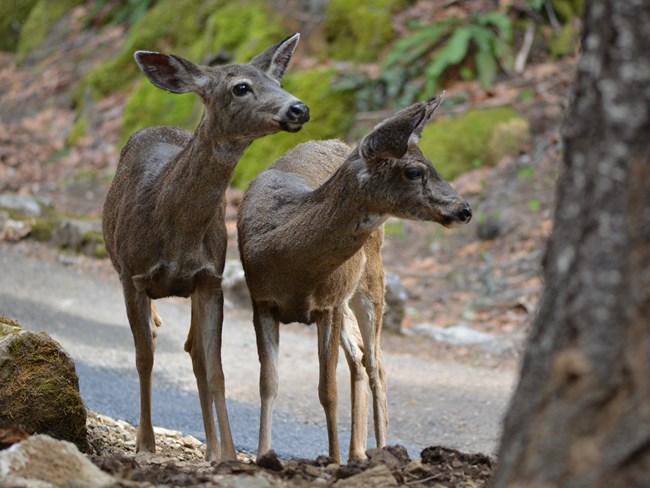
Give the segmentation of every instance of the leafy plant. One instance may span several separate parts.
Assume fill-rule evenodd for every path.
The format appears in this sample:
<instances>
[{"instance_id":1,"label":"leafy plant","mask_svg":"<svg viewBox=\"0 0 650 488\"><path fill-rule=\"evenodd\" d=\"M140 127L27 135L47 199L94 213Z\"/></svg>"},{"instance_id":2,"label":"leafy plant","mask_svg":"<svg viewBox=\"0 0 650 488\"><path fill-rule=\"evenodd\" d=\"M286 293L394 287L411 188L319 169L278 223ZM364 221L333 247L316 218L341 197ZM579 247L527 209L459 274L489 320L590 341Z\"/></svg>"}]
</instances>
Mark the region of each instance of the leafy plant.
<instances>
[{"instance_id":1,"label":"leafy plant","mask_svg":"<svg viewBox=\"0 0 650 488\"><path fill-rule=\"evenodd\" d=\"M132 25L142 18L147 11L156 3L156 0L95 0L88 14L88 23L92 23L96 19L101 16L104 23L125 23Z\"/></svg>"},{"instance_id":2,"label":"leafy plant","mask_svg":"<svg viewBox=\"0 0 650 488\"><path fill-rule=\"evenodd\" d=\"M512 22L507 16L498 12L490 12L486 14L473 16L466 19L450 18L435 24L417 28L412 34L398 42L387 57L384 65L387 73L386 80L390 82L392 76L399 85L402 80L391 73L396 70L403 71L409 67L424 67L425 83L425 96L432 96L438 88L441 79L448 69L462 64L469 59L473 60L477 77L483 86L489 86L494 82L500 67L507 70L512 60L511 45L513 41ZM391 87L389 82L389 91L401 90L404 85Z\"/></svg>"}]
</instances>

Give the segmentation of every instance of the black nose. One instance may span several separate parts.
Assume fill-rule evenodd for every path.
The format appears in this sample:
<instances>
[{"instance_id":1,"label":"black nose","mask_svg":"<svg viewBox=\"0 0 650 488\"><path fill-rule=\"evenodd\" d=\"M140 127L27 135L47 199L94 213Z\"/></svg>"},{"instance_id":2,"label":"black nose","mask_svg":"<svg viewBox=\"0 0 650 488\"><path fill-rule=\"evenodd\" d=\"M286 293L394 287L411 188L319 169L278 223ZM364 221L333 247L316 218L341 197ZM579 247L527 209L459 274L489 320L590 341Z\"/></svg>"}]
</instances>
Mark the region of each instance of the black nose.
<instances>
[{"instance_id":1,"label":"black nose","mask_svg":"<svg viewBox=\"0 0 650 488\"><path fill-rule=\"evenodd\" d=\"M309 108L305 104L301 102L297 102L289 107L287 112L287 116L291 121L295 122L304 123L310 121Z\"/></svg>"},{"instance_id":2,"label":"black nose","mask_svg":"<svg viewBox=\"0 0 650 488\"><path fill-rule=\"evenodd\" d=\"M472 216L472 212L471 208L468 204L467 206L463 208L460 212L460 219L463 223L467 223L471 220Z\"/></svg>"}]
</instances>

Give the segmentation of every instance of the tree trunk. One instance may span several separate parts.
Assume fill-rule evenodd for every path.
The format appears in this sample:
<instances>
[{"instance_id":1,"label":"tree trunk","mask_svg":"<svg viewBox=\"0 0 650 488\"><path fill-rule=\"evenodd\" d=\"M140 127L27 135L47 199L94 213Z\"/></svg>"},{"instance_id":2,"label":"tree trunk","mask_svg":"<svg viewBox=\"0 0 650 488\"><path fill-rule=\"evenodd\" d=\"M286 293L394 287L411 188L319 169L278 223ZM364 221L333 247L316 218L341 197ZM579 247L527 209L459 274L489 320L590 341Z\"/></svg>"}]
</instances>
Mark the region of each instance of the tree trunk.
<instances>
[{"instance_id":1,"label":"tree trunk","mask_svg":"<svg viewBox=\"0 0 650 488\"><path fill-rule=\"evenodd\" d=\"M650 32L650 2L646 0L592 0L587 3L577 81L565 133L565 170L558 183L555 225L544 262L545 290L524 357L520 380L506 418L493 487L571 487L650 487Z\"/></svg>"}]
</instances>

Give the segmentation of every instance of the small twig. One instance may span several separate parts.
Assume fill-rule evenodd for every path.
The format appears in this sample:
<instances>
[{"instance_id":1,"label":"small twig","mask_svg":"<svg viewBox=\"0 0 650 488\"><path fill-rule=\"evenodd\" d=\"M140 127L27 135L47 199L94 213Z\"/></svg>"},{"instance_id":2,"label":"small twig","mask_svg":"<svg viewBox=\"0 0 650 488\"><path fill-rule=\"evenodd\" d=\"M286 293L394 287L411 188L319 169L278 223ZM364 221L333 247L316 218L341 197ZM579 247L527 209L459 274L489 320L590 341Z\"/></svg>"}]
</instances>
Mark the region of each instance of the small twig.
<instances>
[{"instance_id":1,"label":"small twig","mask_svg":"<svg viewBox=\"0 0 650 488\"><path fill-rule=\"evenodd\" d=\"M416 479L406 482L405 485L410 485L420 483L424 483L426 482L435 480L441 477L443 475L440 473L421 479Z\"/></svg>"},{"instance_id":2,"label":"small twig","mask_svg":"<svg viewBox=\"0 0 650 488\"><path fill-rule=\"evenodd\" d=\"M519 74L523 73L530 52L532 47L535 35L535 26L534 22L529 22L526 29L523 42L521 48L517 54L514 65L515 73Z\"/></svg>"}]
</instances>

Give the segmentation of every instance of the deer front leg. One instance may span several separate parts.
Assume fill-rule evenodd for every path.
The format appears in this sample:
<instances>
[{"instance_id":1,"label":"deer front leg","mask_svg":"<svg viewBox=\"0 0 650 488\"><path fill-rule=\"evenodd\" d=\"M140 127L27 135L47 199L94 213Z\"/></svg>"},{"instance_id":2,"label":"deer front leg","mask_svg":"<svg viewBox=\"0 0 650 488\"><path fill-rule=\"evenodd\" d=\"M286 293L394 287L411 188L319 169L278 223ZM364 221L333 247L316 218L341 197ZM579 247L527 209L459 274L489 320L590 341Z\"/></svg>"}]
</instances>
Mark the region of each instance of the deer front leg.
<instances>
[{"instance_id":1,"label":"deer front leg","mask_svg":"<svg viewBox=\"0 0 650 488\"><path fill-rule=\"evenodd\" d=\"M327 426L329 446L329 456L333 458L335 462L340 463L340 452L337 425L337 406L338 402L336 378L336 371L338 359L338 352L343 316L341 309L336 308L331 312L325 313L317 320L318 336L319 376L319 384L318 389L320 401L325 413Z\"/></svg>"},{"instance_id":2,"label":"deer front leg","mask_svg":"<svg viewBox=\"0 0 650 488\"><path fill-rule=\"evenodd\" d=\"M279 344L279 323L273 317L266 304L253 303L254 322L260 367L260 378L259 383L261 403L259 439L258 444L258 458L271 450L271 439L273 406L278 390L278 366Z\"/></svg>"},{"instance_id":3,"label":"deer front leg","mask_svg":"<svg viewBox=\"0 0 650 488\"><path fill-rule=\"evenodd\" d=\"M137 291L128 278L123 281L124 295L128 318L134 341L136 366L139 377L140 395L140 419L137 431L136 442L136 452L155 452L155 440L151 417L152 373L154 358L154 346L153 331L156 327L151 322L151 301L144 293Z\"/></svg>"},{"instance_id":4,"label":"deer front leg","mask_svg":"<svg viewBox=\"0 0 650 488\"><path fill-rule=\"evenodd\" d=\"M193 368L197 383L206 437L206 460L236 460L236 455L230 427L225 396L225 382L221 357L223 314L223 295L221 289L210 288L198 290L192 295L192 320L186 346L190 353L193 363ZM218 443L212 409L213 401L216 409L221 437L221 448Z\"/></svg>"},{"instance_id":5,"label":"deer front leg","mask_svg":"<svg viewBox=\"0 0 650 488\"><path fill-rule=\"evenodd\" d=\"M352 303L355 310L365 349L365 364L369 379L373 400L374 425L376 444L379 448L386 446L386 440L388 421L386 386L386 377L383 365L380 343L381 328L383 319L383 301L376 302L370 299L365 291L358 290L353 297Z\"/></svg>"},{"instance_id":6,"label":"deer front leg","mask_svg":"<svg viewBox=\"0 0 650 488\"><path fill-rule=\"evenodd\" d=\"M350 372L351 382L351 434L348 461L366 459L368 408L368 377L363 363L364 357L364 352L362 348L362 339L356 319L346 303L343 308L344 314L341 332L341 345L344 351Z\"/></svg>"}]
</instances>

